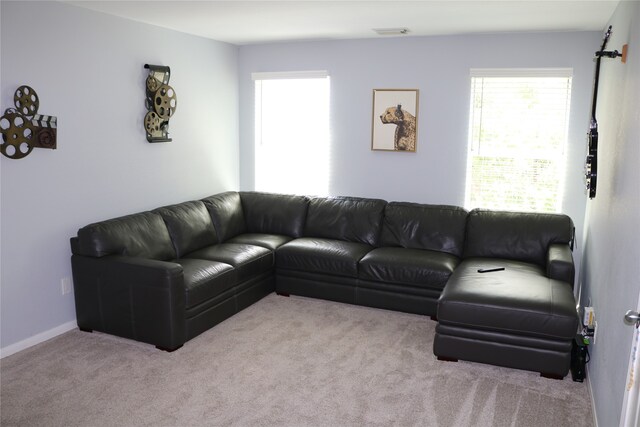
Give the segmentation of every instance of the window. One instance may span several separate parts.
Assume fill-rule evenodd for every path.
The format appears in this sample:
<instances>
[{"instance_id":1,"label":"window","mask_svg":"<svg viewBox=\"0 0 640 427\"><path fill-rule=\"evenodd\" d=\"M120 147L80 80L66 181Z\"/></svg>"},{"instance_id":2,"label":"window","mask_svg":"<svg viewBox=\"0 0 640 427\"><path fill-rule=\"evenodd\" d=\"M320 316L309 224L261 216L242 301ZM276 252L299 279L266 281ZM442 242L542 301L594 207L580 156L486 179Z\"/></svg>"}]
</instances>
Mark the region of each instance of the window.
<instances>
[{"instance_id":1,"label":"window","mask_svg":"<svg viewBox=\"0 0 640 427\"><path fill-rule=\"evenodd\" d=\"M254 73L255 87L255 190L262 191L296 194L328 195L330 149L329 140L329 78L326 72L315 72L275 73Z\"/></svg>"},{"instance_id":2,"label":"window","mask_svg":"<svg viewBox=\"0 0 640 427\"><path fill-rule=\"evenodd\" d=\"M572 69L497 70L491 69L471 69L471 95L466 196L465 204L468 209L479 207L492 209L543 212L559 212L562 202L565 172L565 158L571 89Z\"/></svg>"}]
</instances>

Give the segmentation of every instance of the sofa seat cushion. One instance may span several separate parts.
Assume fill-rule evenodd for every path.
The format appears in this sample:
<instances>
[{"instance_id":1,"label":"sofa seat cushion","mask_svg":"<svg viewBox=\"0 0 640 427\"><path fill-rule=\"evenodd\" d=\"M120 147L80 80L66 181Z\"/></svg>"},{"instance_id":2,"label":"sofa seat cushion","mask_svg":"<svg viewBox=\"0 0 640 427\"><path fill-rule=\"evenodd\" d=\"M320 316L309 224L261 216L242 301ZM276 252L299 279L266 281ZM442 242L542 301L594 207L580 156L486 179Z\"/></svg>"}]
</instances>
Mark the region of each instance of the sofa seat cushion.
<instances>
[{"instance_id":1,"label":"sofa seat cushion","mask_svg":"<svg viewBox=\"0 0 640 427\"><path fill-rule=\"evenodd\" d=\"M434 205L400 202L389 202L385 208L384 218L380 242L380 246L389 247L400 247L416 249L422 249L449 253L459 257L462 255L467 217L467 211L459 207L443 205Z\"/></svg>"},{"instance_id":2,"label":"sofa seat cushion","mask_svg":"<svg viewBox=\"0 0 640 427\"><path fill-rule=\"evenodd\" d=\"M459 263L459 259L453 255L441 252L427 250L388 247L375 249L367 254L360 262L359 271L359 278L364 280L413 286L423 288L434 288L442 290L456 267Z\"/></svg>"},{"instance_id":3,"label":"sofa seat cushion","mask_svg":"<svg viewBox=\"0 0 640 427\"><path fill-rule=\"evenodd\" d=\"M307 214L309 199L305 196L258 192L240 192L246 227L246 233L258 233L288 235L294 238L301 237Z\"/></svg>"},{"instance_id":4,"label":"sofa seat cushion","mask_svg":"<svg viewBox=\"0 0 640 427\"><path fill-rule=\"evenodd\" d=\"M339 276L357 278L359 261L369 252L373 249L371 246L361 243L321 238L312 238L306 237L293 240L280 247L276 252L276 263L279 269L286 269L325 274Z\"/></svg>"},{"instance_id":5,"label":"sofa seat cushion","mask_svg":"<svg viewBox=\"0 0 640 427\"><path fill-rule=\"evenodd\" d=\"M306 220L304 226L304 236L361 243L373 246L377 244L383 219L386 202L379 199L369 199L353 197L330 197L324 198L318 197L310 200Z\"/></svg>"},{"instance_id":6,"label":"sofa seat cushion","mask_svg":"<svg viewBox=\"0 0 640 427\"><path fill-rule=\"evenodd\" d=\"M191 259L182 258L173 261L182 265L184 278L185 290L185 308L189 309L215 297L233 287L237 283L236 270L229 264L213 261L197 259Z\"/></svg>"},{"instance_id":7,"label":"sofa seat cushion","mask_svg":"<svg viewBox=\"0 0 640 427\"><path fill-rule=\"evenodd\" d=\"M199 201L192 201L169 206L162 207L152 211L162 216L171 237L175 250L177 258L182 258L186 254L195 250L214 244L218 243L217 236L210 216L203 202Z\"/></svg>"},{"instance_id":8,"label":"sofa seat cushion","mask_svg":"<svg viewBox=\"0 0 640 427\"><path fill-rule=\"evenodd\" d=\"M208 210L218 237L219 242L223 242L235 236L246 232L246 228L241 199L238 192L230 191L211 196L201 200Z\"/></svg>"},{"instance_id":9,"label":"sofa seat cushion","mask_svg":"<svg viewBox=\"0 0 640 427\"><path fill-rule=\"evenodd\" d=\"M221 262L232 265L237 271L237 278L238 282L242 282L272 269L274 264L274 256L272 251L266 248L258 246L233 243L224 243L204 248L190 253L183 258L201 259Z\"/></svg>"},{"instance_id":10,"label":"sofa seat cushion","mask_svg":"<svg viewBox=\"0 0 640 427\"><path fill-rule=\"evenodd\" d=\"M279 247L293 239L292 237L276 234L250 233L246 233L237 236L227 241L226 243L248 244L263 247L275 251Z\"/></svg>"},{"instance_id":11,"label":"sofa seat cushion","mask_svg":"<svg viewBox=\"0 0 640 427\"><path fill-rule=\"evenodd\" d=\"M568 283L548 278L543 273L541 269L535 265L521 262L487 258L471 258L462 262L453 273L438 302L438 320L441 324L495 332L552 339L572 340L576 333L578 322L572 290ZM505 267L503 271L479 273L478 268Z\"/></svg>"}]
</instances>

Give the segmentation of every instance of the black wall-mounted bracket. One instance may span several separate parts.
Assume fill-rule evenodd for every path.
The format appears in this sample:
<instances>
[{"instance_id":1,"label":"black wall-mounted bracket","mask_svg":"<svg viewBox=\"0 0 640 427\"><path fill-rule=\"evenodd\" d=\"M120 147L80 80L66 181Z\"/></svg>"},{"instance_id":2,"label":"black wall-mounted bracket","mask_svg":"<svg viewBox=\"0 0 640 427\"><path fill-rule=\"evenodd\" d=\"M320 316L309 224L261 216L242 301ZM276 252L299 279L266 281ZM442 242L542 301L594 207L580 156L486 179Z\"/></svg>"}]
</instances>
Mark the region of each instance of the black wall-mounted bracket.
<instances>
[{"instance_id":1,"label":"black wall-mounted bracket","mask_svg":"<svg viewBox=\"0 0 640 427\"><path fill-rule=\"evenodd\" d=\"M614 58L621 57L623 63L626 63L626 58L628 49L628 45L626 44L622 47L622 52L617 51L619 50L596 52L594 56L598 57Z\"/></svg>"},{"instance_id":2,"label":"black wall-mounted bracket","mask_svg":"<svg viewBox=\"0 0 640 427\"><path fill-rule=\"evenodd\" d=\"M595 58L596 64L594 80L594 85L592 101L592 110L588 135L587 133L588 147L588 152L585 163L585 181L587 193L590 199L596 198L598 167L598 124L596 118L596 113L598 89L601 60L603 58L609 58L613 59L621 57L622 63L626 63L628 51L628 44L623 45L622 54L616 50L610 51L605 51L606 46L612 33L612 26L610 25L605 33L600 50L595 52Z\"/></svg>"}]
</instances>

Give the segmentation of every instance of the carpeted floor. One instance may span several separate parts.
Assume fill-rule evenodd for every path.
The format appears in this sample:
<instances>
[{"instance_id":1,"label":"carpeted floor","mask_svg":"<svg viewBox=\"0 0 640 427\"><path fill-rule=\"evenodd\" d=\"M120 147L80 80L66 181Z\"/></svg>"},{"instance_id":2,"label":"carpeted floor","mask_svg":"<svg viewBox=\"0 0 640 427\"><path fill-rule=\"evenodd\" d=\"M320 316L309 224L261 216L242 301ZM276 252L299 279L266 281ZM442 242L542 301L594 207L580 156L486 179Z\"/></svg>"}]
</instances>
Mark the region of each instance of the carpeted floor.
<instances>
[{"instance_id":1,"label":"carpeted floor","mask_svg":"<svg viewBox=\"0 0 640 427\"><path fill-rule=\"evenodd\" d=\"M161 352L152 346L103 334L72 331L0 361L0 409L2 426L410 426L592 426L592 416L586 383L574 383L569 376L561 381L542 378L535 373L464 362L438 362L431 352L435 323L426 317L297 297L287 298L271 295L191 341L174 353Z\"/></svg>"}]
</instances>

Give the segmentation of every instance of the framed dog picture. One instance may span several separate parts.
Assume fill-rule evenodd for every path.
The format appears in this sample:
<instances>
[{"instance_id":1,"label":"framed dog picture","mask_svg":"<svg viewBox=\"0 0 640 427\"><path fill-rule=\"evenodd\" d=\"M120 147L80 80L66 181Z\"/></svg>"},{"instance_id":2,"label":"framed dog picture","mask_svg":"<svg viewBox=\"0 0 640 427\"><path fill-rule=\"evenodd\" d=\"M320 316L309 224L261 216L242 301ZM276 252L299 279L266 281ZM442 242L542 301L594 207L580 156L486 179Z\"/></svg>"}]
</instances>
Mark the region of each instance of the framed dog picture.
<instances>
[{"instance_id":1,"label":"framed dog picture","mask_svg":"<svg viewBox=\"0 0 640 427\"><path fill-rule=\"evenodd\" d=\"M408 152L416 152L417 138L418 96L419 91L415 89L373 89L373 98L372 137L372 150Z\"/></svg>"}]
</instances>

